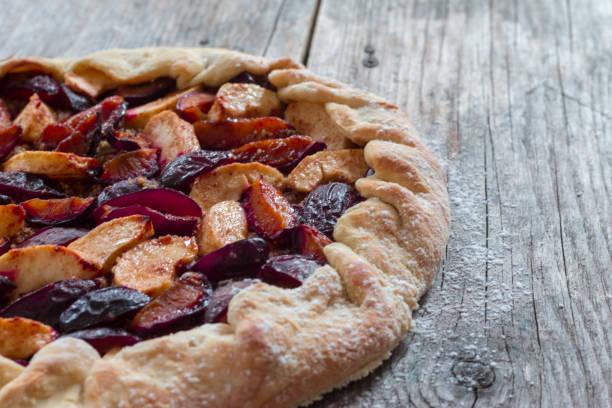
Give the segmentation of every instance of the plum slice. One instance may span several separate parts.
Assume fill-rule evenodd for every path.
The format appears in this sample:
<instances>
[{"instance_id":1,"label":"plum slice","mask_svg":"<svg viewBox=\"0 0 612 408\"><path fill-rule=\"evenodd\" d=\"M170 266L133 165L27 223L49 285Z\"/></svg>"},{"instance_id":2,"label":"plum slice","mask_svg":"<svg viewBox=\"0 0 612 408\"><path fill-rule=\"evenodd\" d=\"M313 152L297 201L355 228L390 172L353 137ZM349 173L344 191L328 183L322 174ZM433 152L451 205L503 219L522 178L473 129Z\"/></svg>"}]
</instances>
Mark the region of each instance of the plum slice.
<instances>
[{"instance_id":1,"label":"plum slice","mask_svg":"<svg viewBox=\"0 0 612 408\"><path fill-rule=\"evenodd\" d=\"M193 272L186 272L167 290L138 312L132 321L130 328L134 332L146 335L167 333L173 331L190 328L202 321L202 318L213 292L212 287L204 275Z\"/></svg>"},{"instance_id":2,"label":"plum slice","mask_svg":"<svg viewBox=\"0 0 612 408\"><path fill-rule=\"evenodd\" d=\"M140 205L133 205L117 208L105 205L104 204L102 214L96 222L103 223L116 218L126 217L131 215L138 214L148 216L153 224L154 230L157 235L179 235L188 236L193 235L197 227L199 221L199 217L189 216L178 216L170 214L165 214L147 207Z\"/></svg>"},{"instance_id":3,"label":"plum slice","mask_svg":"<svg viewBox=\"0 0 612 408\"><path fill-rule=\"evenodd\" d=\"M316 187L306 198L302 204L300 214L300 221L305 224L309 225L331 238L336 222L347 209L358 203L360 197L357 191L351 186L347 184L338 182L334 182Z\"/></svg>"},{"instance_id":4,"label":"plum slice","mask_svg":"<svg viewBox=\"0 0 612 408\"><path fill-rule=\"evenodd\" d=\"M22 131L21 127L17 125L12 125L4 128L0 127L0 161L5 159L9 155L10 155L21 139Z\"/></svg>"},{"instance_id":5,"label":"plum slice","mask_svg":"<svg viewBox=\"0 0 612 408\"><path fill-rule=\"evenodd\" d=\"M203 257L191 267L191 269L202 273L212 282L216 283L223 280L241 277L255 277L261 266L268 259L270 248L266 241L260 238L249 238L228 244L210 253Z\"/></svg>"},{"instance_id":6,"label":"plum slice","mask_svg":"<svg viewBox=\"0 0 612 408\"><path fill-rule=\"evenodd\" d=\"M11 124L11 115L5 102L1 99L0 100L0 128L10 126Z\"/></svg>"},{"instance_id":7,"label":"plum slice","mask_svg":"<svg viewBox=\"0 0 612 408\"><path fill-rule=\"evenodd\" d=\"M244 206L250 229L256 231L258 235L268 239L277 239L286 230L295 226L297 222L297 217L293 208L286 198L277 190L273 186L260 179L252 183L245 193Z\"/></svg>"},{"instance_id":8,"label":"plum slice","mask_svg":"<svg viewBox=\"0 0 612 408\"><path fill-rule=\"evenodd\" d=\"M247 83L256 84L260 86L268 89L272 91L276 91L276 87L269 82L267 75L258 75L252 74L246 71L244 71L239 74L227 82L234 83Z\"/></svg>"},{"instance_id":9,"label":"plum slice","mask_svg":"<svg viewBox=\"0 0 612 408\"><path fill-rule=\"evenodd\" d=\"M9 301L11 292L18 287L7 277L0 274L0 306L4 305Z\"/></svg>"},{"instance_id":10,"label":"plum slice","mask_svg":"<svg viewBox=\"0 0 612 408\"><path fill-rule=\"evenodd\" d=\"M176 105L176 111L183 120L193 123L199 120L204 120L207 112L209 111L215 99L215 95L204 92L191 92L180 97Z\"/></svg>"},{"instance_id":11,"label":"plum slice","mask_svg":"<svg viewBox=\"0 0 612 408\"><path fill-rule=\"evenodd\" d=\"M50 226L39 230L23 241L17 244L15 248L22 248L41 245L55 245L66 246L75 240L87 234L88 230L79 228L54 227Z\"/></svg>"},{"instance_id":12,"label":"plum slice","mask_svg":"<svg viewBox=\"0 0 612 408\"><path fill-rule=\"evenodd\" d=\"M92 291L86 294L73 303L59 316L59 327L62 332L72 332L89 327L105 323L109 323L140 309L151 301L149 296L137 290L119 286L112 286Z\"/></svg>"},{"instance_id":13,"label":"plum slice","mask_svg":"<svg viewBox=\"0 0 612 408\"><path fill-rule=\"evenodd\" d=\"M123 97L128 106L131 107L144 104L163 96L175 88L175 79L168 77L159 77L152 81L138 84L123 85L112 91L109 93Z\"/></svg>"},{"instance_id":14,"label":"plum slice","mask_svg":"<svg viewBox=\"0 0 612 408\"><path fill-rule=\"evenodd\" d=\"M222 122L204 121L198 121L193 124L196 135L203 149L220 150L226 150L236 148L248 143L260 140L275 138L282 138L291 135L294 131L293 127L287 122L277 117L263 117L252 119L241 119L233 121Z\"/></svg>"},{"instance_id":15,"label":"plum slice","mask_svg":"<svg viewBox=\"0 0 612 408\"><path fill-rule=\"evenodd\" d=\"M112 198L101 203L102 204L113 207L125 207L133 205L140 205L148 207L163 213L167 213L178 216L183 216L202 217L202 212L197 203L188 196L173 189L161 188L156 189L146 189ZM104 210L100 206L93 212L96 219L100 218Z\"/></svg>"},{"instance_id":16,"label":"plum slice","mask_svg":"<svg viewBox=\"0 0 612 408\"><path fill-rule=\"evenodd\" d=\"M276 168L283 172L289 172L305 157L325 149L326 145L322 142L316 141L307 136L295 135L286 138L278 139L268 139L249 143L234 150L233 154L238 162L259 162Z\"/></svg>"},{"instance_id":17,"label":"plum slice","mask_svg":"<svg viewBox=\"0 0 612 408\"><path fill-rule=\"evenodd\" d=\"M0 311L0 317L24 317L39 321L51 326L57 327L60 314L79 298L92 291L100 288L100 282L92 279L81 279L73 278L54 282L47 285L18 299Z\"/></svg>"},{"instance_id":18,"label":"plum slice","mask_svg":"<svg viewBox=\"0 0 612 408\"><path fill-rule=\"evenodd\" d=\"M314 271L321 265L313 258L309 256L291 254L289 255L282 255L271 258L261 267L259 278L265 282L278 286L289 288L294 288L302 285L305 280L314 273Z\"/></svg>"},{"instance_id":19,"label":"plum slice","mask_svg":"<svg viewBox=\"0 0 612 408\"><path fill-rule=\"evenodd\" d=\"M122 329L106 327L99 327L80 330L67 334L67 336L80 339L88 343L102 355L114 348L120 348L133 345L141 341L139 337Z\"/></svg>"},{"instance_id":20,"label":"plum slice","mask_svg":"<svg viewBox=\"0 0 612 408\"><path fill-rule=\"evenodd\" d=\"M161 173L160 178L162 185L179 190L184 191L188 190L195 179L201 175L209 172L220 166L234 162L235 160L233 156L230 152L220 151L212 151L201 150L194 152L185 154L180 156L168 164Z\"/></svg>"},{"instance_id":21,"label":"plum slice","mask_svg":"<svg viewBox=\"0 0 612 408\"><path fill-rule=\"evenodd\" d=\"M59 108L80 111L87 109L91 106L91 100L86 96L76 92L64 84L60 83L50 76L41 74L32 76L28 75L9 75L2 82L0 93L10 98L21 100L26 100L34 94L38 94L43 101Z\"/></svg>"},{"instance_id":22,"label":"plum slice","mask_svg":"<svg viewBox=\"0 0 612 408\"><path fill-rule=\"evenodd\" d=\"M100 182L109 184L128 179L138 177L153 177L159 170L157 155L157 149L140 149L119 154L104 163L102 167L102 173L99 178Z\"/></svg>"},{"instance_id":23,"label":"plum slice","mask_svg":"<svg viewBox=\"0 0 612 408\"><path fill-rule=\"evenodd\" d=\"M259 282L259 280L253 279L245 279L238 281L230 282L219 287L214 291L204 316L205 323L210 323L227 322L227 313L229 304L232 298L241 291L255 283Z\"/></svg>"},{"instance_id":24,"label":"plum slice","mask_svg":"<svg viewBox=\"0 0 612 408\"><path fill-rule=\"evenodd\" d=\"M1 238L0 236L0 256L9 251L11 247L11 243L10 238L6 236L2 236Z\"/></svg>"},{"instance_id":25,"label":"plum slice","mask_svg":"<svg viewBox=\"0 0 612 408\"><path fill-rule=\"evenodd\" d=\"M97 205L99 206L105 202L117 197L147 189L154 189L160 187L159 183L155 180L146 179L146 178L141 177L120 181L105 188L97 197Z\"/></svg>"},{"instance_id":26,"label":"plum slice","mask_svg":"<svg viewBox=\"0 0 612 408\"><path fill-rule=\"evenodd\" d=\"M324 234L309 225L301 224L292 230L292 239L293 247L300 253L304 255L309 255L322 264L327 260L322 249L333 241Z\"/></svg>"},{"instance_id":27,"label":"plum slice","mask_svg":"<svg viewBox=\"0 0 612 408\"><path fill-rule=\"evenodd\" d=\"M70 197L61 199L40 199L36 198L21 203L21 206L26 210L28 221L34 224L49 226L63 224L85 218L89 209L91 209L95 199L91 198Z\"/></svg>"},{"instance_id":28,"label":"plum slice","mask_svg":"<svg viewBox=\"0 0 612 408\"><path fill-rule=\"evenodd\" d=\"M22 172L0 172L0 193L8 195L18 201L21 201L36 197L43 198L59 198L65 196L60 186L48 181L42 177Z\"/></svg>"}]
</instances>

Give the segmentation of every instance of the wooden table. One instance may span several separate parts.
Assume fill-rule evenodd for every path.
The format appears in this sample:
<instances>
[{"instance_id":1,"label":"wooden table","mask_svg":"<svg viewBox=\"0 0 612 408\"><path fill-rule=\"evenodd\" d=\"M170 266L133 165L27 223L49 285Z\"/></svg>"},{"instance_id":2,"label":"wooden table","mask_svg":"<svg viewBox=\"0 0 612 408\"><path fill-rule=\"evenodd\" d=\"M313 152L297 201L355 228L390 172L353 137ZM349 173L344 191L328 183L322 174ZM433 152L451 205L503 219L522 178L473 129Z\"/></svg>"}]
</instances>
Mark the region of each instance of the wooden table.
<instances>
[{"instance_id":1,"label":"wooden table","mask_svg":"<svg viewBox=\"0 0 612 408\"><path fill-rule=\"evenodd\" d=\"M426 143L446 166L452 207L452 232L445 261L416 318L416 326L387 362L367 378L325 397L315 408L437 406L578 406L601 407L612 405L612 8L610 1L544 0L480 1L476 0L394 1L339 0L193 1L83 1L54 0L45 2L0 0L0 58L13 55L75 56L105 48L158 45L226 47L273 57L288 55L306 64L311 70L375 92L400 106L414 120Z\"/></svg>"}]
</instances>

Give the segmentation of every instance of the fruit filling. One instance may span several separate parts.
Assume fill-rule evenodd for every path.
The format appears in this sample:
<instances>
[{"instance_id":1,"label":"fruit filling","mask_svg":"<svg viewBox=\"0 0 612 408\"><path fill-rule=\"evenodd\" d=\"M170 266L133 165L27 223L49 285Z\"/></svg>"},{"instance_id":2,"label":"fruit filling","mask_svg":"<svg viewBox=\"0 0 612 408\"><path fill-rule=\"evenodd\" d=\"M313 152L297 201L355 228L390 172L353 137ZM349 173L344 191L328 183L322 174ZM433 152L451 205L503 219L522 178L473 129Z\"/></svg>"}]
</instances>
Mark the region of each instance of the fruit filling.
<instances>
[{"instance_id":1,"label":"fruit filling","mask_svg":"<svg viewBox=\"0 0 612 408\"><path fill-rule=\"evenodd\" d=\"M175 79L164 77L140 84L122 84L94 100L72 89L53 76L37 72L21 72L0 78L0 356L26 362L34 353L60 336L72 336L86 341L102 354L155 337L208 324L227 323L227 310L234 296L253 285L274 285L287 290L298 288L326 262L324 247L333 242L333 229L343 213L362 199L352 184L369 171L361 149L320 130L320 115L296 115L296 106L282 104L266 75L241 74L215 89L201 86L178 90ZM306 135L294 129L314 129Z\"/></svg>"}]
</instances>

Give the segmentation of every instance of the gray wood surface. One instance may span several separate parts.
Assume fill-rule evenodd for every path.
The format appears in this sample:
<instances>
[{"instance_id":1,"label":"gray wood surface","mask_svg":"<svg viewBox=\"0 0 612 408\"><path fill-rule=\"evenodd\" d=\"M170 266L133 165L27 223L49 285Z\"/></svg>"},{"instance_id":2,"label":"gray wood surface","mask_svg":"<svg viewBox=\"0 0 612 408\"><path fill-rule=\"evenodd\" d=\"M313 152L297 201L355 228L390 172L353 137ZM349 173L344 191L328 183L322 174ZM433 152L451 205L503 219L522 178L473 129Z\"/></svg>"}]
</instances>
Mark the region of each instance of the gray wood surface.
<instances>
[{"instance_id":1,"label":"gray wood surface","mask_svg":"<svg viewBox=\"0 0 612 408\"><path fill-rule=\"evenodd\" d=\"M314 71L368 89L399 105L415 122L427 144L446 165L453 221L446 260L415 318L416 327L386 362L370 376L324 398L315 408L381 407L612 406L612 71L612 4L608 1L547 0L477 1L464 0L402 1L330 0L206 1L174 2L30 1L0 0L0 57L12 55L74 56L104 48L155 45L222 46L270 56L288 55L305 62Z\"/></svg>"}]
</instances>

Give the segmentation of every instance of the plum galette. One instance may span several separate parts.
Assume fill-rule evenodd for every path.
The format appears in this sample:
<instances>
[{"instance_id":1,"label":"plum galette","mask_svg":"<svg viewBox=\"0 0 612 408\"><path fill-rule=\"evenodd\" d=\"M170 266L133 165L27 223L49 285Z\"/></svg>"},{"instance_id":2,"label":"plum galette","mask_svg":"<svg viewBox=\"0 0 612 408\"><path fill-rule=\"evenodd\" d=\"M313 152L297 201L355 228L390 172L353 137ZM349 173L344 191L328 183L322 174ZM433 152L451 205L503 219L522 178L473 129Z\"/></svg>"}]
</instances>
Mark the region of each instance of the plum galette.
<instances>
[{"instance_id":1,"label":"plum galette","mask_svg":"<svg viewBox=\"0 0 612 408\"><path fill-rule=\"evenodd\" d=\"M371 94L313 74L289 59L269 60L221 49L148 48L128 50L109 50L74 59L14 58L0 62L0 407L290 407L308 404L327 392L370 373L412 327L411 313L430 284L443 256L450 224L444 173L398 108Z\"/></svg>"}]
</instances>

